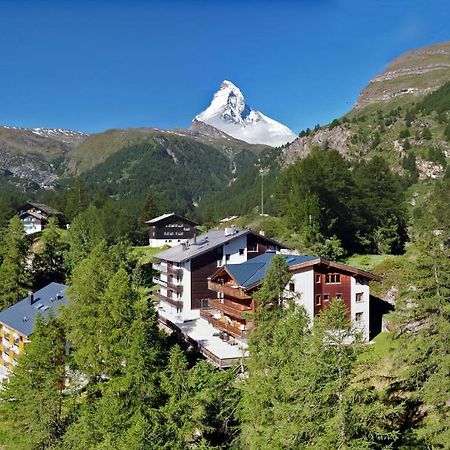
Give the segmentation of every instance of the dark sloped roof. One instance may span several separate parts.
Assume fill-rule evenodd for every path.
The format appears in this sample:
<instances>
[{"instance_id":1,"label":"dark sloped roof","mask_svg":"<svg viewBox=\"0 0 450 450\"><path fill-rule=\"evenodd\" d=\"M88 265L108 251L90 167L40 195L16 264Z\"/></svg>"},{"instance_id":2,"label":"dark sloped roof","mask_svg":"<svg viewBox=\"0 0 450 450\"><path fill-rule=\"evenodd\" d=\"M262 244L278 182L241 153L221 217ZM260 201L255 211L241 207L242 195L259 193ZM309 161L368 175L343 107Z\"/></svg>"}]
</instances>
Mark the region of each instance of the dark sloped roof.
<instances>
[{"instance_id":1,"label":"dark sloped roof","mask_svg":"<svg viewBox=\"0 0 450 450\"><path fill-rule=\"evenodd\" d=\"M223 266L226 270L240 286L246 289L252 288L261 283L266 275L272 260L276 253L272 252L268 252L240 264L231 264ZM349 273L355 276L361 276L376 281L381 281L381 277L375 275L369 272L340 263L334 262L318 257L303 255L295 255L285 254L284 256L289 268L293 271L314 265L321 264L342 271ZM210 278L214 278L219 271L219 270Z\"/></svg>"},{"instance_id":2,"label":"dark sloped roof","mask_svg":"<svg viewBox=\"0 0 450 450\"><path fill-rule=\"evenodd\" d=\"M67 303L67 298L65 294L66 285L58 283L50 283L50 284L34 293L34 303L32 304L29 296L0 313L0 322L26 336L31 335L34 329L35 321L38 314L45 318L51 312L56 315L60 306Z\"/></svg>"},{"instance_id":3,"label":"dark sloped roof","mask_svg":"<svg viewBox=\"0 0 450 450\"><path fill-rule=\"evenodd\" d=\"M22 205L18 208L18 211L25 211L31 207L33 207L42 211L48 214L49 215L62 215L62 212L59 211L45 204L41 203L28 201L28 202Z\"/></svg>"},{"instance_id":4,"label":"dark sloped roof","mask_svg":"<svg viewBox=\"0 0 450 450\"><path fill-rule=\"evenodd\" d=\"M232 264L224 266L230 274L242 287L247 288L259 283L263 280L270 266L272 260L276 253L272 252L268 252L240 264ZM317 261L319 258L306 255L284 255L289 268L290 267L308 262Z\"/></svg>"},{"instance_id":5,"label":"dark sloped roof","mask_svg":"<svg viewBox=\"0 0 450 450\"><path fill-rule=\"evenodd\" d=\"M196 226L199 224L198 223L177 214L173 213L167 213L169 214L164 214L152 219L145 222L146 224L153 225L163 225L167 223L171 223L177 221L181 221L189 224L192 226Z\"/></svg>"}]
</instances>

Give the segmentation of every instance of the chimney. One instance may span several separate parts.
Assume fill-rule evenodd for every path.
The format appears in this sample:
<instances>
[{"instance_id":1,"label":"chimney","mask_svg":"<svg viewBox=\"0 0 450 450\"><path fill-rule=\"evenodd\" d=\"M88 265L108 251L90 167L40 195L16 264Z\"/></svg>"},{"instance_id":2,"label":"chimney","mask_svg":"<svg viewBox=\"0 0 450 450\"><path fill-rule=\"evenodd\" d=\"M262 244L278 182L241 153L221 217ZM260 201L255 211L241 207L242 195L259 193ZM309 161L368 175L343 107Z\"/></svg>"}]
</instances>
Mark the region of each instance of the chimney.
<instances>
[{"instance_id":1,"label":"chimney","mask_svg":"<svg viewBox=\"0 0 450 450\"><path fill-rule=\"evenodd\" d=\"M187 245L188 244L184 242L182 243L181 244L182 250L185 251L186 251L188 247Z\"/></svg>"},{"instance_id":2,"label":"chimney","mask_svg":"<svg viewBox=\"0 0 450 450\"><path fill-rule=\"evenodd\" d=\"M30 304L32 305L34 302L34 293L32 292L30 292Z\"/></svg>"},{"instance_id":3,"label":"chimney","mask_svg":"<svg viewBox=\"0 0 450 450\"><path fill-rule=\"evenodd\" d=\"M265 231L264 230L260 230L259 233L261 236L265 236Z\"/></svg>"}]
</instances>

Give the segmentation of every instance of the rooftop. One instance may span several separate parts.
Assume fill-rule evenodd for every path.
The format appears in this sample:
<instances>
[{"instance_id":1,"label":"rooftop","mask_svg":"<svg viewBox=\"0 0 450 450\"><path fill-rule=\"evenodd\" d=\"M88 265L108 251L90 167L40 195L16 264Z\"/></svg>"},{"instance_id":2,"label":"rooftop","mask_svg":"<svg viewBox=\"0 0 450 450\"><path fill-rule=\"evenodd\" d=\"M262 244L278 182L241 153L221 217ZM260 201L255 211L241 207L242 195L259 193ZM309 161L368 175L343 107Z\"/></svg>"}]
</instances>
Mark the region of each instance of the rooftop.
<instances>
[{"instance_id":1,"label":"rooftop","mask_svg":"<svg viewBox=\"0 0 450 450\"><path fill-rule=\"evenodd\" d=\"M22 334L22 335L29 336L33 333L36 317L39 314L45 318L51 313L56 315L60 306L67 303L67 298L65 295L66 285L58 283L50 283L50 284L34 293L33 296L33 304L31 301L31 295L0 313L0 322Z\"/></svg>"},{"instance_id":2,"label":"rooftop","mask_svg":"<svg viewBox=\"0 0 450 450\"><path fill-rule=\"evenodd\" d=\"M270 266L272 260L275 255L275 252L267 252L243 263L239 264L231 264L224 266L228 272L239 284L242 288L250 288L262 282ZM284 254L288 267L293 269L301 267L306 267L318 264L324 264L330 267L364 277L377 281L382 279L368 272L340 263L332 262L316 256Z\"/></svg>"},{"instance_id":3,"label":"rooftop","mask_svg":"<svg viewBox=\"0 0 450 450\"><path fill-rule=\"evenodd\" d=\"M29 209L32 207L36 209L40 210L48 214L49 215L61 215L63 214L59 211L45 204L41 203L28 201L28 202L22 205L17 209L20 211L25 211Z\"/></svg>"},{"instance_id":4,"label":"rooftop","mask_svg":"<svg viewBox=\"0 0 450 450\"><path fill-rule=\"evenodd\" d=\"M161 215L145 222L147 224L153 224L151 225L157 224L161 222L166 222L168 218L172 218L174 220L181 220L194 226L198 225L197 223L191 220L174 213L167 213L162 215Z\"/></svg>"},{"instance_id":5,"label":"rooftop","mask_svg":"<svg viewBox=\"0 0 450 450\"><path fill-rule=\"evenodd\" d=\"M238 282L240 286L246 288L258 283L263 280L270 266L272 260L276 253L272 252L268 252L240 264L230 264L225 266L230 275ZM289 267L308 262L316 261L320 258L306 255L283 255Z\"/></svg>"},{"instance_id":6,"label":"rooftop","mask_svg":"<svg viewBox=\"0 0 450 450\"><path fill-rule=\"evenodd\" d=\"M256 235L263 239L281 246L284 247L281 244L266 237L261 236L252 230L235 228L232 233L228 234L223 229L211 230L198 236L194 239L190 239L187 245L179 245L170 249L163 251L154 256L160 259L175 262L182 262L198 256L210 250L220 246L237 238L243 236L250 234Z\"/></svg>"}]
</instances>

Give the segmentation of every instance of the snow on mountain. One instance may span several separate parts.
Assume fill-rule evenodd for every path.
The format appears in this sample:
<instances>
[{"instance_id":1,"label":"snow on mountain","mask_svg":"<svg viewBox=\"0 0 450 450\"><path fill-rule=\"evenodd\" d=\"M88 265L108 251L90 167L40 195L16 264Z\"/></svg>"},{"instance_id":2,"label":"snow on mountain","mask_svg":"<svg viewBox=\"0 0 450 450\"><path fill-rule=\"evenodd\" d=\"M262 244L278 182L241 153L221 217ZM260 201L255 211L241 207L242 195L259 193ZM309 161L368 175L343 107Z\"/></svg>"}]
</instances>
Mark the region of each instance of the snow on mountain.
<instances>
[{"instance_id":1,"label":"snow on mountain","mask_svg":"<svg viewBox=\"0 0 450 450\"><path fill-rule=\"evenodd\" d=\"M13 130L21 130L26 132L30 132L34 134L42 137L51 138L56 140L62 142L70 144L75 143L83 139L89 135L83 132L65 129L45 128L40 127L36 128L26 128L14 126L1 125L0 128L8 129Z\"/></svg>"},{"instance_id":2,"label":"snow on mountain","mask_svg":"<svg viewBox=\"0 0 450 450\"><path fill-rule=\"evenodd\" d=\"M292 141L297 137L289 128L257 111L253 110L250 106L246 104L245 99L239 88L229 81L225 80L221 84L220 88L215 94L209 107L201 113L196 116L193 122L202 122L212 126L222 131L235 138L254 144L264 144L272 146L279 146Z\"/></svg>"}]
</instances>

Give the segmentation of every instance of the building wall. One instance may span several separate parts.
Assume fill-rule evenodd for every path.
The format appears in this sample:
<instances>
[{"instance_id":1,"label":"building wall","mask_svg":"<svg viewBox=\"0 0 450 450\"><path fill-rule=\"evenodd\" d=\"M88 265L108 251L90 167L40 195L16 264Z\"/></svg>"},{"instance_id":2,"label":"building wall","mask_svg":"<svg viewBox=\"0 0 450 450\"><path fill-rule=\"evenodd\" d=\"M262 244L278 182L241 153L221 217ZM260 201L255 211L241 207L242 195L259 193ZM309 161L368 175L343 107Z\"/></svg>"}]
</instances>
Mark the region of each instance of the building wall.
<instances>
[{"instance_id":1,"label":"building wall","mask_svg":"<svg viewBox=\"0 0 450 450\"><path fill-rule=\"evenodd\" d=\"M202 299L212 297L216 297L216 294L208 289L208 285L207 278L214 273L221 264L224 257L223 248L219 247L197 257L191 260L191 309L200 309L202 305Z\"/></svg>"},{"instance_id":2,"label":"building wall","mask_svg":"<svg viewBox=\"0 0 450 450\"><path fill-rule=\"evenodd\" d=\"M4 324L0 324L0 365L4 366L10 370L15 364L16 366L18 357L24 350L25 344L28 340L26 336L21 335L14 330L10 328Z\"/></svg>"},{"instance_id":3,"label":"building wall","mask_svg":"<svg viewBox=\"0 0 450 450\"><path fill-rule=\"evenodd\" d=\"M296 302L300 305L304 306L307 312L309 318L312 323L315 311L314 310L314 270L311 268L306 268L296 273L292 276L291 282L294 282L296 298ZM289 292L289 282L285 289Z\"/></svg>"},{"instance_id":4,"label":"building wall","mask_svg":"<svg viewBox=\"0 0 450 450\"><path fill-rule=\"evenodd\" d=\"M247 261L247 236L240 236L227 243L223 247L223 256L222 261L220 265L231 264L238 264ZM240 254L240 250L244 250L241 256ZM227 261L227 255L229 255L229 259ZM215 269L210 275L217 269L217 265Z\"/></svg>"},{"instance_id":5,"label":"building wall","mask_svg":"<svg viewBox=\"0 0 450 450\"><path fill-rule=\"evenodd\" d=\"M151 225L149 231L149 245L152 247L159 247L163 245L167 245L174 246L186 241L194 237L196 233L195 227L190 224L185 222L182 220L175 220L172 222L156 225Z\"/></svg>"},{"instance_id":6,"label":"building wall","mask_svg":"<svg viewBox=\"0 0 450 450\"><path fill-rule=\"evenodd\" d=\"M351 312L352 320L364 334L364 338L369 341L370 319L370 288L367 280L362 280L359 278L352 277L351 292L352 290L351 303ZM356 301L358 293L362 293L362 301ZM362 319L357 320L357 314L362 312Z\"/></svg>"}]
</instances>

